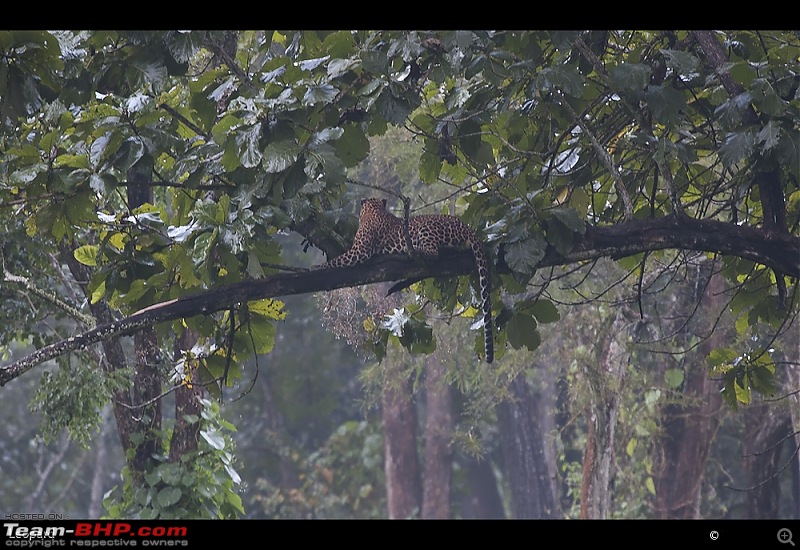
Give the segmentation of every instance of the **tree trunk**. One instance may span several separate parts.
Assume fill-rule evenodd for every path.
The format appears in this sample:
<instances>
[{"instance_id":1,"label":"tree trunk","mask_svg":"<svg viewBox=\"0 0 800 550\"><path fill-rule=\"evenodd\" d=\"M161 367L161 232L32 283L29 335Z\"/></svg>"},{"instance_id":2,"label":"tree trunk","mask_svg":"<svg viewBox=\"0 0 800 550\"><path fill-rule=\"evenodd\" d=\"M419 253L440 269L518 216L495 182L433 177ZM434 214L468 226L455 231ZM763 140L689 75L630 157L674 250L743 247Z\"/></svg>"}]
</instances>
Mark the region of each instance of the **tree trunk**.
<instances>
[{"instance_id":1,"label":"tree trunk","mask_svg":"<svg viewBox=\"0 0 800 550\"><path fill-rule=\"evenodd\" d=\"M461 503L461 516L465 519L502 519L506 517L502 500L498 490L497 483L491 464L485 460L481 460L466 456L465 464L467 489L466 494Z\"/></svg>"},{"instance_id":2,"label":"tree trunk","mask_svg":"<svg viewBox=\"0 0 800 550\"><path fill-rule=\"evenodd\" d=\"M791 365L787 365L786 370L787 387L789 391L789 406L792 423L792 430L795 436L789 440L793 444L791 449L796 449L800 448L800 395L797 391L800 387L800 344L800 339L797 339L794 349L788 348L786 354L788 360L792 361L791 357L794 353L794 358ZM793 481L792 486L794 503L793 510L795 519L800 517L800 461L796 451L793 451L793 458L792 462L793 474Z\"/></svg>"},{"instance_id":3,"label":"tree trunk","mask_svg":"<svg viewBox=\"0 0 800 550\"><path fill-rule=\"evenodd\" d=\"M586 444L584 455L580 513L581 519L606 519L611 511L611 494L614 475L616 433L620 404L620 390L624 382L628 353L618 337L625 332L626 316L627 310L620 308L599 346L596 367L587 367L586 374L592 388L592 409L588 411Z\"/></svg>"},{"instance_id":4,"label":"tree trunk","mask_svg":"<svg viewBox=\"0 0 800 550\"><path fill-rule=\"evenodd\" d=\"M416 409L411 398L412 393L411 380L407 379L402 389L385 388L382 399L382 410L384 433L384 448L385 452L384 465L386 479L388 518L411 518L419 514L421 503L420 465L417 449L417 418Z\"/></svg>"},{"instance_id":5,"label":"tree trunk","mask_svg":"<svg viewBox=\"0 0 800 550\"><path fill-rule=\"evenodd\" d=\"M137 423L136 432L142 436L140 444L134 446L133 456L130 462L132 473L136 476L141 476L151 468L153 456L162 453L161 434L161 402L157 397L162 393L161 377L158 367L158 346L157 337L154 330L150 328L134 335L134 345L135 353L132 398Z\"/></svg>"},{"instance_id":6,"label":"tree trunk","mask_svg":"<svg viewBox=\"0 0 800 550\"><path fill-rule=\"evenodd\" d=\"M199 377L194 361L185 361L186 379L175 389L175 426L171 437L169 458L170 462L180 462L184 456L197 450L198 446L200 426L199 422L188 422L185 416L190 415L199 418L202 411L203 386L197 383ZM179 360L185 351L191 349L197 340L197 335L192 331L185 329L176 341L174 356L175 361Z\"/></svg>"},{"instance_id":7,"label":"tree trunk","mask_svg":"<svg viewBox=\"0 0 800 550\"><path fill-rule=\"evenodd\" d=\"M110 415L107 407L103 413L103 423L94 451L94 458L89 503L87 507L87 519L98 519L102 517L103 509L104 483L107 481L106 477L108 469L108 447L106 441L107 434L110 423Z\"/></svg>"},{"instance_id":8,"label":"tree trunk","mask_svg":"<svg viewBox=\"0 0 800 550\"><path fill-rule=\"evenodd\" d=\"M686 404L672 404L663 408L663 434L659 443L660 450L654 469L656 496L655 512L659 518L687 519L700 517L701 487L707 459L719 426L722 402L719 392L719 382L710 379L704 366L704 359L712 349L722 346L726 338L725 331L719 328L697 348L688 364L695 367L686 369L683 391ZM712 274L697 311L718 312L723 305L725 284L721 275ZM698 277L708 277L708 271L704 270ZM697 288L703 288L702 279L698 279ZM698 334L709 333L704 329L697 330ZM709 324L715 321L710 319L703 324Z\"/></svg>"},{"instance_id":9,"label":"tree trunk","mask_svg":"<svg viewBox=\"0 0 800 550\"><path fill-rule=\"evenodd\" d=\"M751 489L747 491L747 519L774 519L779 517L781 471L782 467L781 456L787 438L791 433L791 421L788 410L765 404L760 404L744 410L745 436L742 440L743 445L744 467L749 481L748 485ZM791 437L787 441L793 441Z\"/></svg>"},{"instance_id":10,"label":"tree trunk","mask_svg":"<svg viewBox=\"0 0 800 550\"><path fill-rule=\"evenodd\" d=\"M280 489L287 492L301 486L301 480L291 456L292 452L290 441L285 425L284 417L275 402L272 389L272 381L268 369L263 369L259 379L259 385L261 389L262 403L262 415L265 434L264 439L267 443L267 448L276 454L280 472Z\"/></svg>"},{"instance_id":11,"label":"tree trunk","mask_svg":"<svg viewBox=\"0 0 800 550\"><path fill-rule=\"evenodd\" d=\"M425 519L446 519L450 517L450 491L452 456L451 437L453 426L452 403L452 390L445 380L446 367L433 356L427 361L425 382L426 398L426 417L422 512L421 517Z\"/></svg>"},{"instance_id":12,"label":"tree trunk","mask_svg":"<svg viewBox=\"0 0 800 550\"><path fill-rule=\"evenodd\" d=\"M555 472L550 470L545 451L546 435L536 414L537 406L524 375L519 375L512 382L509 388L511 399L499 404L496 409L501 442L506 470L511 494L511 517L518 519L554 518L557 513L554 486Z\"/></svg>"}]
</instances>

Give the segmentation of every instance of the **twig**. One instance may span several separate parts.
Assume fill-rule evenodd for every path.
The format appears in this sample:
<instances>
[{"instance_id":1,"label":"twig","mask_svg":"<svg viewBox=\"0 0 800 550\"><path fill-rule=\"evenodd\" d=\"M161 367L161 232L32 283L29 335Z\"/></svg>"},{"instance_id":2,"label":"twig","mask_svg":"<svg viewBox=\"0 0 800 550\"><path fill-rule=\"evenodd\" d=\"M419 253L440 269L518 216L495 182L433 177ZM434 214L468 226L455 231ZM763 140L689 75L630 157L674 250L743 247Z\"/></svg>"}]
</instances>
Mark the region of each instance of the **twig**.
<instances>
[{"instance_id":1,"label":"twig","mask_svg":"<svg viewBox=\"0 0 800 550\"><path fill-rule=\"evenodd\" d=\"M95 319L91 316L83 313L73 306L65 302L53 293L39 288L32 283L26 277L15 275L7 271L3 264L3 276L5 281L21 284L29 291L66 312L69 315L77 320L86 327L90 329L94 328L96 324Z\"/></svg>"},{"instance_id":2,"label":"twig","mask_svg":"<svg viewBox=\"0 0 800 550\"><path fill-rule=\"evenodd\" d=\"M615 189L623 201L624 209L624 217L626 221L633 220L633 203L618 169L614 164L613 160L606 149L601 145L591 130L566 100L566 98L560 92L556 92L560 100L561 104L570 114L584 133L588 136L592 144L593 148L612 177L615 185Z\"/></svg>"}]
</instances>

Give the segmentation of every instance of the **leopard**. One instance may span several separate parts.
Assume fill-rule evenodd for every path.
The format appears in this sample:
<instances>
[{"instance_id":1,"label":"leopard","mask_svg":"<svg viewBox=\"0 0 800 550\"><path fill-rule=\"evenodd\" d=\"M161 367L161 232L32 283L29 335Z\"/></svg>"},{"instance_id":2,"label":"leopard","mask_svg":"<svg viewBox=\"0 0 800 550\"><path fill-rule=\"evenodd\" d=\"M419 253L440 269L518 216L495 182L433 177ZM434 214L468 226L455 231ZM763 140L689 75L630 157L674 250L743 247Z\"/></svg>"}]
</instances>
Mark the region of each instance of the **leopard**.
<instances>
[{"instance_id":1,"label":"leopard","mask_svg":"<svg viewBox=\"0 0 800 550\"><path fill-rule=\"evenodd\" d=\"M473 254L478 276L484 332L484 350L486 363L492 364L494 357L493 323L490 298L491 288L489 262L484 244L473 230L458 217L444 214L425 214L408 217L408 232L413 250L412 254L424 258L436 258L443 248L469 248ZM339 267L352 266L365 262L376 254L409 254L403 220L386 210L387 199L370 198L361 200L359 222L352 246L344 253L319 267Z\"/></svg>"}]
</instances>

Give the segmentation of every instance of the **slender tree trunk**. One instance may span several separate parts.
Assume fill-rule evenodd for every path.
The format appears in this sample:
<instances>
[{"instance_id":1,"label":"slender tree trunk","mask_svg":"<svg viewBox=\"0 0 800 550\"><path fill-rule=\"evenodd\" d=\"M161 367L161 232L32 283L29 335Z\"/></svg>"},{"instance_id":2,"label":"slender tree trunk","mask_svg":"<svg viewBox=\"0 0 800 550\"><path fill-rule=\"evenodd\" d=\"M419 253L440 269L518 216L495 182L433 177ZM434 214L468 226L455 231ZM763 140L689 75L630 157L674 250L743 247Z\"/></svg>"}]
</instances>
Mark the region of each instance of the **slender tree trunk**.
<instances>
[{"instance_id":1,"label":"slender tree trunk","mask_svg":"<svg viewBox=\"0 0 800 550\"><path fill-rule=\"evenodd\" d=\"M466 494L461 503L461 516L465 519L502 519L506 517L502 499L498 490L497 481L489 461L476 459L472 457L465 457L466 481Z\"/></svg>"},{"instance_id":2,"label":"slender tree trunk","mask_svg":"<svg viewBox=\"0 0 800 550\"><path fill-rule=\"evenodd\" d=\"M686 369L683 391L686 405L674 404L663 407L663 434L659 443L660 449L654 469L654 479L656 491L656 515L661 518L687 519L700 517L701 487L707 460L720 423L722 402L719 393L719 383L709 377L704 365L704 359L711 350L724 344L726 337L725 331L718 329L697 348L688 364L694 367ZM723 304L725 283L720 274L713 274L706 288L698 311L718 311ZM698 288L703 288L701 277L709 277L707 270L703 270L704 274L698 274ZM698 333L708 333L704 326ZM712 319L703 324L711 324Z\"/></svg>"},{"instance_id":3,"label":"slender tree trunk","mask_svg":"<svg viewBox=\"0 0 800 550\"><path fill-rule=\"evenodd\" d=\"M106 440L109 424L110 411L106 407L103 414L103 423L94 451L94 456L91 487L87 515L87 519L98 519L102 516L103 510L103 497L105 490L104 483L108 480L106 479L108 468L108 446Z\"/></svg>"},{"instance_id":4,"label":"slender tree trunk","mask_svg":"<svg viewBox=\"0 0 800 550\"><path fill-rule=\"evenodd\" d=\"M791 433L791 419L787 410L764 404L760 404L744 410L745 436L742 440L744 460L744 468L747 473L751 489L747 491L747 519L775 519L779 517L780 492L782 465L781 460L783 444Z\"/></svg>"},{"instance_id":5,"label":"slender tree trunk","mask_svg":"<svg viewBox=\"0 0 800 550\"><path fill-rule=\"evenodd\" d=\"M301 481L291 455L290 439L287 433L283 416L275 402L272 389L272 382L267 368L259 378L259 385L261 389L263 423L265 434L264 438L267 443L267 447L277 455L280 472L280 490L287 491L300 487Z\"/></svg>"},{"instance_id":6,"label":"slender tree trunk","mask_svg":"<svg viewBox=\"0 0 800 550\"><path fill-rule=\"evenodd\" d=\"M162 452L161 435L161 402L157 398L161 393L161 378L158 368L158 344L155 332L151 329L147 329L134 335L134 345L135 353L132 398L134 409L134 415L138 424L136 430L142 437L141 443L134 445L134 451L131 463L134 475L142 475L150 469L154 456Z\"/></svg>"},{"instance_id":7,"label":"slender tree trunk","mask_svg":"<svg viewBox=\"0 0 800 550\"><path fill-rule=\"evenodd\" d=\"M134 334L134 369L131 396L135 421L134 431L138 436L132 445L133 453L129 462L130 470L136 480L151 468L154 456L162 452L161 425L161 400L157 398L162 392L162 381L159 369L159 352L158 339L154 329L150 327ZM152 200L152 188L147 185L138 185L137 183L151 181L153 164L149 156L145 155L128 170L127 177L130 184L127 188L128 207L131 211ZM126 449L126 456L130 449Z\"/></svg>"},{"instance_id":8,"label":"slender tree trunk","mask_svg":"<svg viewBox=\"0 0 800 550\"><path fill-rule=\"evenodd\" d=\"M452 391L444 378L447 369L433 356L427 361L425 382L426 398L426 419L422 510L422 519L446 519L450 517L450 491L452 456L451 437L453 426L452 401Z\"/></svg>"},{"instance_id":9,"label":"slender tree trunk","mask_svg":"<svg viewBox=\"0 0 800 550\"><path fill-rule=\"evenodd\" d=\"M202 411L203 386L197 383L198 377L197 369L192 361L185 361L186 374L186 379L175 389L175 425L171 439L169 458L170 462L180 462L183 457L197 450L199 439L200 422L187 422L187 416L199 417ZM174 356L175 361L179 360L185 351L191 349L197 340L197 335L192 331L185 329L176 341Z\"/></svg>"},{"instance_id":10,"label":"slender tree trunk","mask_svg":"<svg viewBox=\"0 0 800 550\"><path fill-rule=\"evenodd\" d=\"M794 450L800 448L800 395L797 391L800 387L800 339L797 339L794 349L788 348L786 354L787 358L791 358L794 353L794 358L792 364L786 367L787 388L789 391L789 405L792 422L792 429L794 436L790 441L792 442L793 456L792 466L793 468L793 481L792 485L794 502L793 510L794 514L794 519L800 518L800 460L797 454Z\"/></svg>"},{"instance_id":11,"label":"slender tree trunk","mask_svg":"<svg viewBox=\"0 0 800 550\"><path fill-rule=\"evenodd\" d=\"M546 435L542 429L542 425L537 415L537 407L525 377L521 375L513 380L509 388L511 399L499 404L496 409L506 471L508 477L511 495L511 516L517 519L531 519L556 517L557 512L554 485L555 472L550 471L545 450Z\"/></svg>"},{"instance_id":12,"label":"slender tree trunk","mask_svg":"<svg viewBox=\"0 0 800 550\"><path fill-rule=\"evenodd\" d=\"M580 517L584 519L606 519L611 511L611 493L614 475L616 432L620 406L620 390L624 383L628 354L618 335L625 333L626 315L627 311L621 308L610 325L598 347L598 359L595 368L588 367L586 374L592 388L592 408L588 411L586 444L584 456L581 495Z\"/></svg>"},{"instance_id":13,"label":"slender tree trunk","mask_svg":"<svg viewBox=\"0 0 800 550\"><path fill-rule=\"evenodd\" d=\"M382 400L382 409L384 432L384 445L385 453L384 464L386 480L388 514L389 518L398 519L415 517L420 513L422 491L419 459L417 449L417 412L411 397L412 393L410 378L401 389L385 388Z\"/></svg>"},{"instance_id":14,"label":"slender tree trunk","mask_svg":"<svg viewBox=\"0 0 800 550\"><path fill-rule=\"evenodd\" d=\"M664 409L664 429L661 444L660 462L655 480L656 494L656 512L659 518L686 519L700 519L701 485L708 455L719 425L719 409L721 405L717 383L709 379L703 368L689 371L686 375L684 394L696 403L688 406L670 405Z\"/></svg>"}]
</instances>

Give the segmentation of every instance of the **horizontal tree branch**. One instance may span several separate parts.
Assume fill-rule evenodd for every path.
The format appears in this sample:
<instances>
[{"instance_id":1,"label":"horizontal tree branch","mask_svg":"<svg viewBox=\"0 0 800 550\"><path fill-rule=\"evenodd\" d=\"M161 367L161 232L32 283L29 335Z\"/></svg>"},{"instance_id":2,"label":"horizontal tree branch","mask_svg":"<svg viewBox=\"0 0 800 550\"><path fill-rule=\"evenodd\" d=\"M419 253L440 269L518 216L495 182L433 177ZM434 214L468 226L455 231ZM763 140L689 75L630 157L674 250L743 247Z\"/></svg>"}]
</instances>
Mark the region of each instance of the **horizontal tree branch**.
<instances>
[{"instance_id":1,"label":"horizontal tree branch","mask_svg":"<svg viewBox=\"0 0 800 550\"><path fill-rule=\"evenodd\" d=\"M443 251L438 259L423 263L401 255L378 256L363 264L341 268L313 270L300 273L275 274L260 280L247 281L153 305L126 318L103 325L78 335L42 348L29 355L0 368L0 386L28 371L35 366L70 351L79 350L109 337L127 335L162 322L220 311L239 303L281 296L331 290L380 282L468 274L474 270L474 261L470 251ZM712 252L741 257L777 270L800 279L800 238L785 234L778 235L758 229L710 220L681 219L680 224L672 217L625 222L612 226L590 226L568 254L562 256L549 247L538 267L564 265L605 257L620 258L646 251L677 249Z\"/></svg>"}]
</instances>

